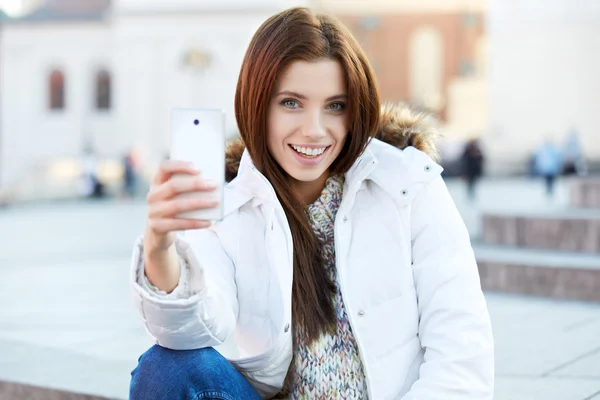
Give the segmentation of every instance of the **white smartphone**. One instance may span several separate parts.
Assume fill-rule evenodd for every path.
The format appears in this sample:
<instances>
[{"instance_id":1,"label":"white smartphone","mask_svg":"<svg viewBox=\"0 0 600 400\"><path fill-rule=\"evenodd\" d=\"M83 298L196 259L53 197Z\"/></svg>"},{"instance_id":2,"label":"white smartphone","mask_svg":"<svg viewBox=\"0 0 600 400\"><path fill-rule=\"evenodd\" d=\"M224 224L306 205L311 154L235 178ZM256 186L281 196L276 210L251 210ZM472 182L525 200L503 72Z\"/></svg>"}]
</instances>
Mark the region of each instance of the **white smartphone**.
<instances>
[{"instance_id":1,"label":"white smartphone","mask_svg":"<svg viewBox=\"0 0 600 400\"><path fill-rule=\"evenodd\" d=\"M170 159L179 160L193 163L200 171L200 176L216 182L218 186L216 191L187 193L179 195L178 197L216 197L219 201L219 206L215 208L190 211L178 214L178 218L206 220L221 220L223 216L223 190L225 182L225 113L221 110L210 109L174 108L171 112L171 144ZM172 179L179 179L177 175Z\"/></svg>"}]
</instances>

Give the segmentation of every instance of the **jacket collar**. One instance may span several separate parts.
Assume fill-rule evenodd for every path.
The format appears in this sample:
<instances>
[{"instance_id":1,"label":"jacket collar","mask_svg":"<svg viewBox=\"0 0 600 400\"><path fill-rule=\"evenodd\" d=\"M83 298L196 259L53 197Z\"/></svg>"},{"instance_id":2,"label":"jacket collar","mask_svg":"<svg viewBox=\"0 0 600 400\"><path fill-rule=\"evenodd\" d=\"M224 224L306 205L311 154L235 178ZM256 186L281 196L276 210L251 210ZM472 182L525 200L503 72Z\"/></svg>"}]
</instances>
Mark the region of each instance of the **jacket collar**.
<instances>
[{"instance_id":1,"label":"jacket collar","mask_svg":"<svg viewBox=\"0 0 600 400\"><path fill-rule=\"evenodd\" d=\"M443 168L433 160L430 156L414 147L410 146L402 150L398 148L378 140L373 139L368 147L376 161L377 167L372 170L368 178L384 190L401 205L409 204L424 186L431 182L434 178L440 175L443 170Z\"/></svg>"},{"instance_id":2,"label":"jacket collar","mask_svg":"<svg viewBox=\"0 0 600 400\"><path fill-rule=\"evenodd\" d=\"M264 203L277 202L276 194L271 184L255 166L251 158L247 149L245 149L240 160L237 176L225 186L225 203L224 207L226 215L236 210L251 200L254 207Z\"/></svg>"}]
</instances>

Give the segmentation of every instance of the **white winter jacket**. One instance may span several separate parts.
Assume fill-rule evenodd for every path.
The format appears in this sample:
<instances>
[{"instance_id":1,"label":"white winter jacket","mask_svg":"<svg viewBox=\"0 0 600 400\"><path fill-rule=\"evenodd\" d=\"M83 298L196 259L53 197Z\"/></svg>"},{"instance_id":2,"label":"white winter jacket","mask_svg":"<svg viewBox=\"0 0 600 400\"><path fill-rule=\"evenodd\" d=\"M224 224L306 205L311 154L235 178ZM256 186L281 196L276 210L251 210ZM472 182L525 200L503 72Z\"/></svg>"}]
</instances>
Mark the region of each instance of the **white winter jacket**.
<instances>
[{"instance_id":1,"label":"white winter jacket","mask_svg":"<svg viewBox=\"0 0 600 400\"><path fill-rule=\"evenodd\" d=\"M440 175L442 169L426 154L412 147L402 150L374 139L346 175L343 197L335 223L336 262L343 299L364 367L370 400L477 400L492 399L494 378L493 341L490 321L468 233ZM168 296L157 296L140 283L143 272L142 239L138 240L133 254L132 283L134 301L142 316L146 329L158 345L173 349L192 349L214 347L233 363L266 399L281 390L292 356L291 298L293 273L292 239L286 217L269 182L254 167L248 154L244 152L237 177L225 188L225 218L210 229L189 231L175 244L184 264L179 290Z\"/></svg>"}]
</instances>

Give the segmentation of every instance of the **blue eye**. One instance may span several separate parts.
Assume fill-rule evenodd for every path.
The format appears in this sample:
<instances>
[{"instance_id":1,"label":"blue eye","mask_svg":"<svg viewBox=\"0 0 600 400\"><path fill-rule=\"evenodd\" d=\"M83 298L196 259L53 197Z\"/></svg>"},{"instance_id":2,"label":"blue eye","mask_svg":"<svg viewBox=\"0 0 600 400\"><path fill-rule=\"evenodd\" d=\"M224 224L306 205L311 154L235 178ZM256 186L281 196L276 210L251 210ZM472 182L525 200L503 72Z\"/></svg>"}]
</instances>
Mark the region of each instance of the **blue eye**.
<instances>
[{"instance_id":1,"label":"blue eye","mask_svg":"<svg viewBox=\"0 0 600 400\"><path fill-rule=\"evenodd\" d=\"M337 102L339 103L334 103L329 106L330 110L335 111L343 111L345 108L345 104L341 102Z\"/></svg>"},{"instance_id":2,"label":"blue eye","mask_svg":"<svg viewBox=\"0 0 600 400\"><path fill-rule=\"evenodd\" d=\"M291 108L293 109L298 108L299 105L298 102L292 99L285 99L279 103L286 107Z\"/></svg>"}]
</instances>

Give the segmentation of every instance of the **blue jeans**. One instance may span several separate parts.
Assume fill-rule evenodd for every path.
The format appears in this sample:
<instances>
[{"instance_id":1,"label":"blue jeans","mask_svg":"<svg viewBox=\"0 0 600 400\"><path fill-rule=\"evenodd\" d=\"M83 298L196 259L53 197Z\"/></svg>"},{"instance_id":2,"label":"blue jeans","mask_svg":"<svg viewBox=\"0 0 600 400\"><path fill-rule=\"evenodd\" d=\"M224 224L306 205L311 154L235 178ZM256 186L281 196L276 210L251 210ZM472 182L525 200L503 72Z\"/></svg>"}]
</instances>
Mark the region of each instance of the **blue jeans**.
<instances>
[{"instance_id":1,"label":"blue jeans","mask_svg":"<svg viewBox=\"0 0 600 400\"><path fill-rule=\"evenodd\" d=\"M261 397L251 384L222 355L212 348L208 348L193 350L172 350L155 345L139 357L138 365L131 373L130 400L192 400L208 399L231 400L260 400Z\"/></svg>"}]
</instances>

